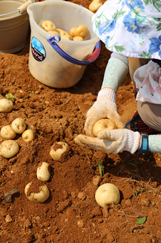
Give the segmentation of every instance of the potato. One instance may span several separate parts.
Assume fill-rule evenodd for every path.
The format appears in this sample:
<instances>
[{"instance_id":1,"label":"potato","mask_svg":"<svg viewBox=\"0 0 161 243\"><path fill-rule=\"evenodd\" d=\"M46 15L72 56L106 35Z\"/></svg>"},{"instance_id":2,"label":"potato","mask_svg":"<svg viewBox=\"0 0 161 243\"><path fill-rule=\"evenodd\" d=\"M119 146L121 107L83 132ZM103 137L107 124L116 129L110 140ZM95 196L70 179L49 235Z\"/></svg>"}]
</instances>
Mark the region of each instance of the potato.
<instances>
[{"instance_id":1,"label":"potato","mask_svg":"<svg viewBox=\"0 0 161 243\"><path fill-rule=\"evenodd\" d=\"M0 155L1 155L6 158L10 158L14 156L18 153L19 149L19 146L16 141L12 140L5 140L7 141L3 141L0 145Z\"/></svg>"},{"instance_id":2,"label":"potato","mask_svg":"<svg viewBox=\"0 0 161 243\"><path fill-rule=\"evenodd\" d=\"M88 28L84 25L79 25L76 27L72 27L70 30L70 34L72 37L79 36L83 38L84 39L88 34Z\"/></svg>"},{"instance_id":3,"label":"potato","mask_svg":"<svg viewBox=\"0 0 161 243\"><path fill-rule=\"evenodd\" d=\"M46 20L42 22L40 26L41 28L48 32L49 31L55 31L56 30L56 26L55 25L52 21L48 20Z\"/></svg>"},{"instance_id":4,"label":"potato","mask_svg":"<svg viewBox=\"0 0 161 243\"><path fill-rule=\"evenodd\" d=\"M89 8L89 10L93 12L95 12L103 5L103 1L101 0L94 0L90 3Z\"/></svg>"},{"instance_id":5,"label":"potato","mask_svg":"<svg viewBox=\"0 0 161 243\"><path fill-rule=\"evenodd\" d=\"M36 131L35 130L33 127L30 127L22 133L22 138L25 142L29 142L34 140Z\"/></svg>"},{"instance_id":6,"label":"potato","mask_svg":"<svg viewBox=\"0 0 161 243\"><path fill-rule=\"evenodd\" d=\"M114 184L110 183L105 183L98 187L97 191L96 189L95 198L97 203L102 207L106 209L111 208L112 208L120 202L120 194L119 190Z\"/></svg>"},{"instance_id":7,"label":"potato","mask_svg":"<svg viewBox=\"0 0 161 243\"><path fill-rule=\"evenodd\" d=\"M60 32L57 30L53 31L49 31L47 32L53 36L56 34L60 36Z\"/></svg>"},{"instance_id":8,"label":"potato","mask_svg":"<svg viewBox=\"0 0 161 243\"><path fill-rule=\"evenodd\" d=\"M3 137L5 139L11 139L11 140L15 138L16 136L16 132L12 129L10 125L5 125L7 126L2 127L1 132L1 137Z\"/></svg>"},{"instance_id":9,"label":"potato","mask_svg":"<svg viewBox=\"0 0 161 243\"><path fill-rule=\"evenodd\" d=\"M97 133L102 130L110 130L117 129L117 126L116 125L112 120L108 119L101 119L99 120L94 124L93 129L93 135L97 137Z\"/></svg>"},{"instance_id":10,"label":"potato","mask_svg":"<svg viewBox=\"0 0 161 243\"><path fill-rule=\"evenodd\" d=\"M47 162L44 162L40 163L37 169L37 179L41 180L42 181L48 181L50 178L49 164Z\"/></svg>"},{"instance_id":11,"label":"potato","mask_svg":"<svg viewBox=\"0 0 161 243\"><path fill-rule=\"evenodd\" d=\"M57 30L60 34L60 36L62 39L73 40L72 36L67 32L61 29L56 29L56 32Z\"/></svg>"},{"instance_id":12,"label":"potato","mask_svg":"<svg viewBox=\"0 0 161 243\"><path fill-rule=\"evenodd\" d=\"M35 189L35 191L37 191L38 189L39 192L29 192L31 186L32 186L36 186L37 185L33 185L34 182L32 182L28 183L25 187L25 194L27 198L31 201L36 203L40 202L40 203L44 202L49 198L50 194L48 187L44 184L42 186L38 186L39 187ZM33 188L34 191L34 187Z\"/></svg>"},{"instance_id":13,"label":"potato","mask_svg":"<svg viewBox=\"0 0 161 243\"><path fill-rule=\"evenodd\" d=\"M74 38L73 36L73 41L83 41L83 38L80 36L75 36Z\"/></svg>"},{"instance_id":14,"label":"potato","mask_svg":"<svg viewBox=\"0 0 161 243\"><path fill-rule=\"evenodd\" d=\"M16 133L21 134L23 133L26 128L26 124L23 118L17 118L11 123L11 127Z\"/></svg>"},{"instance_id":15,"label":"potato","mask_svg":"<svg viewBox=\"0 0 161 243\"><path fill-rule=\"evenodd\" d=\"M67 143L63 142L59 141L61 142L58 142L54 143L51 147L50 154L53 159L54 160L59 161L63 153L67 151L68 145Z\"/></svg>"},{"instance_id":16,"label":"potato","mask_svg":"<svg viewBox=\"0 0 161 243\"><path fill-rule=\"evenodd\" d=\"M13 108L13 102L10 100L3 98L5 99L0 99L0 112L6 112L6 113L11 111Z\"/></svg>"}]
</instances>

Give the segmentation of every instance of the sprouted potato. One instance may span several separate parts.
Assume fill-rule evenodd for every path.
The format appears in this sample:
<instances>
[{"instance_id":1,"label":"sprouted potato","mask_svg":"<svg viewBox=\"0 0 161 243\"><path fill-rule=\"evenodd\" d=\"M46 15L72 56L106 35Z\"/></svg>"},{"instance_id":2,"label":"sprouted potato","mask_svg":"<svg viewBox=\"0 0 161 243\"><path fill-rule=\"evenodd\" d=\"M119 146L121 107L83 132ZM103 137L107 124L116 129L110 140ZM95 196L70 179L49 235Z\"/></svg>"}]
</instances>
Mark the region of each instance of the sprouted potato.
<instances>
[{"instance_id":1,"label":"sprouted potato","mask_svg":"<svg viewBox=\"0 0 161 243\"><path fill-rule=\"evenodd\" d=\"M16 118L11 124L12 129L17 133L20 134L22 134L26 128L26 124L23 118Z\"/></svg>"},{"instance_id":2,"label":"sprouted potato","mask_svg":"<svg viewBox=\"0 0 161 243\"><path fill-rule=\"evenodd\" d=\"M12 140L5 140L7 141L3 141L0 145L0 155L1 155L6 158L10 158L14 156L18 153L19 149L19 146L16 141Z\"/></svg>"},{"instance_id":3,"label":"sprouted potato","mask_svg":"<svg viewBox=\"0 0 161 243\"><path fill-rule=\"evenodd\" d=\"M13 108L13 102L10 100L3 98L4 99L0 99L0 112L5 112L6 113L10 112Z\"/></svg>"},{"instance_id":4,"label":"sprouted potato","mask_svg":"<svg viewBox=\"0 0 161 243\"><path fill-rule=\"evenodd\" d=\"M5 139L11 139L11 140L15 138L16 136L16 132L12 129L10 125L5 125L7 126L3 126L1 130L1 137L3 137Z\"/></svg>"}]
</instances>

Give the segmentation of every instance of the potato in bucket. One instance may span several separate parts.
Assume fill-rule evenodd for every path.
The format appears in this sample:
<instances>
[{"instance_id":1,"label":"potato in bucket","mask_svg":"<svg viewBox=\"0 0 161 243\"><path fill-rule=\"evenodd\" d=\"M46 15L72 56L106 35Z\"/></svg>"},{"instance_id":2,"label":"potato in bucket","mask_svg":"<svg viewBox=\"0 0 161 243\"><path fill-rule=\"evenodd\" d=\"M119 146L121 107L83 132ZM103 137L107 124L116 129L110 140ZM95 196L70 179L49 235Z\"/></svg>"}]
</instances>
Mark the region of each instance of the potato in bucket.
<instances>
[{"instance_id":1,"label":"potato in bucket","mask_svg":"<svg viewBox=\"0 0 161 243\"><path fill-rule=\"evenodd\" d=\"M31 41L29 55L29 69L31 73L38 81L43 83L48 86L56 88L68 88L74 86L82 77L84 73L87 63L80 65L84 62L87 61L92 54L99 39L93 31L91 19L93 15L91 11L77 4L70 2L57 0L53 1L49 1L37 2L32 4L28 6L27 11L29 15L31 30ZM88 30L88 34L83 41L75 41L64 39L63 38L58 42L56 43L58 47L69 56L79 61L77 64L68 61L58 53L55 50L52 45L48 43L48 38L53 37L52 35L42 29L40 26L46 19L52 21L57 28L66 31L68 34L73 26L79 26L80 24L86 26ZM96 59L94 57L93 61ZM71 70L69 75L69 70Z\"/></svg>"}]
</instances>

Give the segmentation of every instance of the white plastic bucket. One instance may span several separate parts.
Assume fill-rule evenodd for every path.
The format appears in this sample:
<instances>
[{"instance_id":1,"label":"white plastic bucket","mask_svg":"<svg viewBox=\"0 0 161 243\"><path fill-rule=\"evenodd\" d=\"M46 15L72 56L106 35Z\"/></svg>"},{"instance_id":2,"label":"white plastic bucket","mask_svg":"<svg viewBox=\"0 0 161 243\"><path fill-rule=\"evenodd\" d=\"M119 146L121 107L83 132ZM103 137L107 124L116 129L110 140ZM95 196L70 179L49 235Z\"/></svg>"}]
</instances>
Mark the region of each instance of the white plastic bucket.
<instances>
[{"instance_id":1,"label":"white plastic bucket","mask_svg":"<svg viewBox=\"0 0 161 243\"><path fill-rule=\"evenodd\" d=\"M29 24L29 17L26 11L21 14L18 12L10 14L12 12L17 11L17 10L21 5L26 3L28 1L26 0L0 0L0 53L14 53L22 49L25 45L26 40L28 32Z\"/></svg>"},{"instance_id":2,"label":"white plastic bucket","mask_svg":"<svg viewBox=\"0 0 161 243\"><path fill-rule=\"evenodd\" d=\"M27 11L29 15L30 24L31 28L31 36L29 56L29 69L32 75L39 81L43 83L48 86L56 88L66 88L74 86L82 77L86 67L86 64L91 63L87 61L90 56L95 48L95 46L99 41L98 37L94 33L92 29L92 22L91 20L93 13L87 9L79 5L69 2L57 0L53 1L36 2L28 6ZM68 33L72 27L76 27L81 24L86 25L89 31L88 36L82 41L74 41L62 39L57 43L53 44L49 43L50 36L50 34L41 28L40 25L44 20L51 20L55 24L57 28L67 31ZM66 53L70 57L74 59L79 60L77 64L72 63L60 55L62 51ZM55 45L60 53L58 54L53 48ZM79 64L82 60L83 65ZM99 55L97 51L96 56Z\"/></svg>"}]
</instances>

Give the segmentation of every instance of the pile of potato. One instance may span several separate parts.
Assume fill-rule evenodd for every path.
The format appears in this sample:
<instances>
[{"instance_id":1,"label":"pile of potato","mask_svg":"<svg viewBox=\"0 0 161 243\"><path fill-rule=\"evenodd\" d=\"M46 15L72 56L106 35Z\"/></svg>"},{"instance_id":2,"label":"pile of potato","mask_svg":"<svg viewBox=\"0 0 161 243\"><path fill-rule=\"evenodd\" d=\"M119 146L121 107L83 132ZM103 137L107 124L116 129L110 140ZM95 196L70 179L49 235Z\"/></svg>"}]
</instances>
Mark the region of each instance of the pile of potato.
<instances>
[{"instance_id":1,"label":"pile of potato","mask_svg":"<svg viewBox=\"0 0 161 243\"><path fill-rule=\"evenodd\" d=\"M12 140L16 137L17 134L22 134L22 139L26 142L32 141L35 137L35 132L36 132L33 126L27 128L29 129L25 130L26 128L26 124L23 118L17 118L9 125L3 126L0 132L1 137L7 140L5 141L3 141L0 145L0 155L1 155L6 158L10 158L14 156L18 153L19 149L19 146L16 141Z\"/></svg>"},{"instance_id":2,"label":"pile of potato","mask_svg":"<svg viewBox=\"0 0 161 243\"><path fill-rule=\"evenodd\" d=\"M83 41L86 36L87 38L88 32L88 28L84 25L79 25L76 27L72 27L69 32L69 33L64 30L57 28L55 24L51 21L50 20L46 20L41 23L40 27L46 31L50 34L53 35L57 34L58 35L63 39L77 41Z\"/></svg>"}]
</instances>

